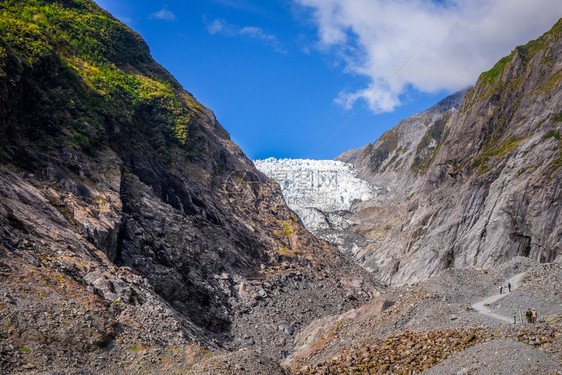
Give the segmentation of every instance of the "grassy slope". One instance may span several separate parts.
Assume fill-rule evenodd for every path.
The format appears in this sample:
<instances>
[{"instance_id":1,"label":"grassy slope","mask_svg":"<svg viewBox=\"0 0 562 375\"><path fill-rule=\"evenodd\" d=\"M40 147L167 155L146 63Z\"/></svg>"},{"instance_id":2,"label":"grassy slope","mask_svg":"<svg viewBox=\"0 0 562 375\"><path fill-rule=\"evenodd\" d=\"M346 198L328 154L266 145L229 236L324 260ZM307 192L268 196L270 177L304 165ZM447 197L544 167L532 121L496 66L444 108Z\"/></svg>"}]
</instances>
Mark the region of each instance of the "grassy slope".
<instances>
[{"instance_id":1,"label":"grassy slope","mask_svg":"<svg viewBox=\"0 0 562 375\"><path fill-rule=\"evenodd\" d=\"M123 130L132 141L165 156L175 147L189 148L197 127L192 114L199 105L192 96L183 90L173 77L152 59L148 47L138 34L132 31L90 0L77 0L51 1L32 0L28 1L4 1L0 8L0 102L3 108L1 129L3 137L32 139L45 149L53 144L51 137L68 147L87 151L100 140Z\"/></svg>"},{"instance_id":2,"label":"grassy slope","mask_svg":"<svg viewBox=\"0 0 562 375\"><path fill-rule=\"evenodd\" d=\"M493 97L498 101L497 108L501 108L503 104L512 99L513 94L520 90L526 70L533 69L528 65L538 52L544 52L540 64L551 68L556 62L547 53L551 48L548 42L562 37L562 18L552 28L540 37L514 49L511 54L502 58L489 70L481 74L475 87L467 92L467 98L472 97L472 101L466 101L465 110L469 111L476 101ZM470 166L481 173L488 172L488 161L494 157L500 157L517 148L522 139L518 138L505 136L509 123L508 113L495 119L495 124L490 129L484 140L481 152L470 161ZM538 88L545 92L555 90L559 85L562 77L559 71L550 76L549 80ZM514 65L515 61L520 61L522 72L511 78L506 77L506 71ZM510 106L515 112L520 104L519 100ZM556 116L552 116L551 120L556 121Z\"/></svg>"}]
</instances>

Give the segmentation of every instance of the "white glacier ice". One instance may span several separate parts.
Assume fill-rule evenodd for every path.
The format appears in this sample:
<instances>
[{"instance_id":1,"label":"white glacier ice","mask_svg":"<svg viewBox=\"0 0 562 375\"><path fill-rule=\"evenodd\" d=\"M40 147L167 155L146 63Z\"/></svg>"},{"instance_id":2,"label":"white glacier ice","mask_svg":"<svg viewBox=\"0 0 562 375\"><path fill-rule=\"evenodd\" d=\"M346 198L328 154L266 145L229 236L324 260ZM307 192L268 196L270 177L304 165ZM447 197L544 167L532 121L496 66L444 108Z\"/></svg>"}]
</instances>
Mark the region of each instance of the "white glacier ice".
<instances>
[{"instance_id":1,"label":"white glacier ice","mask_svg":"<svg viewBox=\"0 0 562 375\"><path fill-rule=\"evenodd\" d=\"M254 161L255 166L268 177L276 181L280 186L288 206L299 215L309 230L321 229L321 223L324 217L318 210L326 213L331 211L348 210L355 200L367 200L376 194L365 181L358 178L352 165L338 161L328 160L294 159L283 159L269 158L267 159Z\"/></svg>"}]
</instances>

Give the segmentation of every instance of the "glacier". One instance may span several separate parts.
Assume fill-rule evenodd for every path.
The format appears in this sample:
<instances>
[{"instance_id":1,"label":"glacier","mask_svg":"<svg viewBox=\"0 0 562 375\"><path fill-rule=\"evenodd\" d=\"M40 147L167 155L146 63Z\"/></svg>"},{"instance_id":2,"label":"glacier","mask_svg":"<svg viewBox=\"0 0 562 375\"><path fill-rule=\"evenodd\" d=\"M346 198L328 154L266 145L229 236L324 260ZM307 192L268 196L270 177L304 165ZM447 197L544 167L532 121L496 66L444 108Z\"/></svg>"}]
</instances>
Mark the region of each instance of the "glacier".
<instances>
[{"instance_id":1,"label":"glacier","mask_svg":"<svg viewBox=\"0 0 562 375\"><path fill-rule=\"evenodd\" d=\"M335 225L339 227L346 226L345 221L339 220L333 215L329 215L330 212L349 210L352 204L369 199L377 195L377 191L365 181L357 177L357 173L352 164L331 160L293 159L277 159L273 157L261 160L253 160L256 168L279 184L286 202L291 209L297 213L307 228L312 231L322 230Z\"/></svg>"}]
</instances>

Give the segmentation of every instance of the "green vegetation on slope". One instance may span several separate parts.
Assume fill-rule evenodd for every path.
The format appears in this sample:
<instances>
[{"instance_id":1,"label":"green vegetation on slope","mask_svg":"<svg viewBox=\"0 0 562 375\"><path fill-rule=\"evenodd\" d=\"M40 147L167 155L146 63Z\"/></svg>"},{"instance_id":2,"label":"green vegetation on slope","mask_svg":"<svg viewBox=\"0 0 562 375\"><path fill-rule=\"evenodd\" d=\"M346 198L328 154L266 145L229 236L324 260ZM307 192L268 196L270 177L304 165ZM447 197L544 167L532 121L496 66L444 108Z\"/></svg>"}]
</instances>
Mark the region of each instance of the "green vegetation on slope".
<instances>
[{"instance_id":1,"label":"green vegetation on slope","mask_svg":"<svg viewBox=\"0 0 562 375\"><path fill-rule=\"evenodd\" d=\"M509 137L508 130L512 125L523 96L525 78L529 73L531 69L544 68L552 70L555 60L551 47L552 41L562 38L562 19L560 19L550 30L537 39L515 48L510 55L501 59L489 71L482 73L476 86L468 92L466 98L471 98L461 110L465 112L470 111L477 102L487 101L488 108L493 109L493 114L484 125L482 143L482 148L479 154L473 157L469 164L465 163L456 166L454 170L458 170L467 164L480 173L487 173L490 169L488 162L494 157L500 157L517 148L522 139L518 137ZM537 89L543 92L552 90L559 86L561 75L554 70L551 76L542 77ZM551 119L556 122L559 115L552 115ZM504 74L507 68L510 74Z\"/></svg>"},{"instance_id":2,"label":"green vegetation on slope","mask_svg":"<svg viewBox=\"0 0 562 375\"><path fill-rule=\"evenodd\" d=\"M136 144L166 154L174 146L186 146L192 133L194 108L198 105L161 66L152 59L147 45L139 36L89 0L43 1L39 0L17 1L3 1L0 12L0 104L6 108L1 115L8 120L0 126L2 135L18 134L48 148L52 142L43 141L46 136L60 139L66 146L88 150L98 140L109 135L119 134Z\"/></svg>"},{"instance_id":3,"label":"green vegetation on slope","mask_svg":"<svg viewBox=\"0 0 562 375\"><path fill-rule=\"evenodd\" d=\"M488 71L484 72L480 75L479 80L482 83L493 85L497 79L504 71L506 67L516 54L521 57L523 63L527 63L541 50L547 47L547 42L548 38L553 37L559 38L559 37L562 32L562 19L560 19L550 30L537 39L531 41L524 45L516 47L511 53L511 54L502 58Z\"/></svg>"},{"instance_id":4,"label":"green vegetation on slope","mask_svg":"<svg viewBox=\"0 0 562 375\"><path fill-rule=\"evenodd\" d=\"M483 173L488 171L488 161L493 157L500 157L517 148L522 139L518 139L513 137L509 137L501 146L490 151L485 152L477 156L472 163L472 167L479 169Z\"/></svg>"},{"instance_id":5,"label":"green vegetation on slope","mask_svg":"<svg viewBox=\"0 0 562 375\"><path fill-rule=\"evenodd\" d=\"M515 50L511 54L502 58L489 70L480 74L479 80L487 83L493 85L498 77L502 74L506 66L512 59L515 53Z\"/></svg>"}]
</instances>

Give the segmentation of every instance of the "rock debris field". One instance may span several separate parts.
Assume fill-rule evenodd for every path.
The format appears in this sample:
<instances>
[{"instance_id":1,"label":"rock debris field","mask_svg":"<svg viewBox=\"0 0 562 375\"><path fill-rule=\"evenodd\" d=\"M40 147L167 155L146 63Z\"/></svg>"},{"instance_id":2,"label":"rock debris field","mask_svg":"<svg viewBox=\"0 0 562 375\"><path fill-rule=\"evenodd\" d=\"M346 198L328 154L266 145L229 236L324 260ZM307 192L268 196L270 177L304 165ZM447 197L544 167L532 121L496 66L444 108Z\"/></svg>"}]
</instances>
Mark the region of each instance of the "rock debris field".
<instances>
[{"instance_id":1,"label":"rock debris field","mask_svg":"<svg viewBox=\"0 0 562 375\"><path fill-rule=\"evenodd\" d=\"M342 319L331 327L330 335L325 335L292 357L293 372L299 374L477 374L562 374L562 299L559 293L562 289L562 264L539 264L522 257L518 257L498 268L491 270L450 269L429 280L410 286L394 289L382 296L396 303L377 316L360 316L353 319ZM519 310L525 312L528 308L537 309L539 318L536 324L521 323ZM507 292L507 281L512 284L512 293ZM517 322L513 323L513 312L517 310ZM499 294L499 284L505 287L503 294ZM297 343L307 341L302 337L297 337Z\"/></svg>"}]
</instances>

